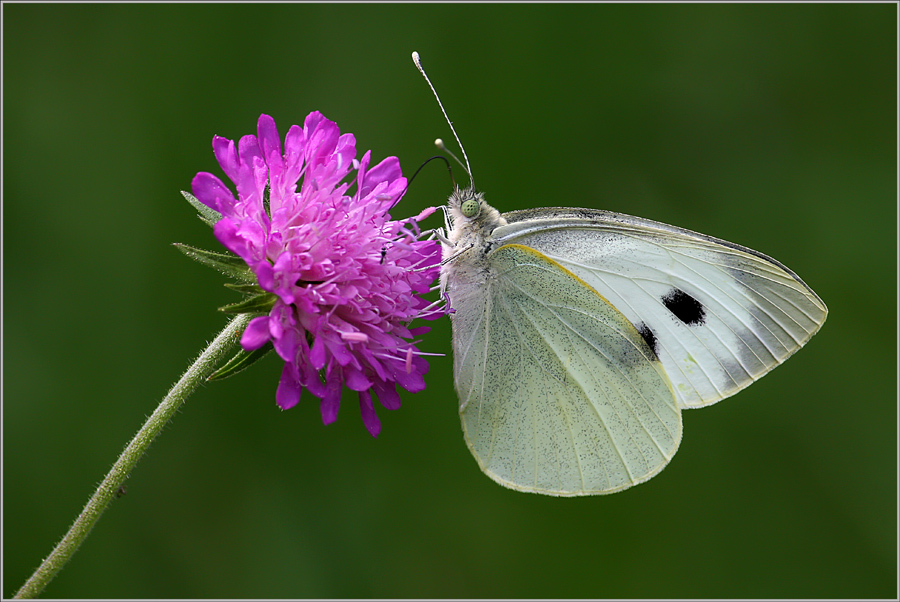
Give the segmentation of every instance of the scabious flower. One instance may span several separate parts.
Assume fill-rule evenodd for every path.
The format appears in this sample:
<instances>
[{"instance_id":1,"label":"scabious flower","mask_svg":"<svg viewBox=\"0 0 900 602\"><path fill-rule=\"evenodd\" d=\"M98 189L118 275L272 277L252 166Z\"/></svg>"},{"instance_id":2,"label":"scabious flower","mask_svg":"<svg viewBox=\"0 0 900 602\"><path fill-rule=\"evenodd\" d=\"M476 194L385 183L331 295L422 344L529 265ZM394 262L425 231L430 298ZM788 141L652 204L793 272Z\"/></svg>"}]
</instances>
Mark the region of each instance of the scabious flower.
<instances>
[{"instance_id":1,"label":"scabious flower","mask_svg":"<svg viewBox=\"0 0 900 602\"><path fill-rule=\"evenodd\" d=\"M388 213L407 189L397 157L389 157L371 168L369 151L357 162L354 135L340 133L338 126L316 111L308 115L303 126L291 126L284 140L284 152L274 120L266 114L259 117L257 135L244 136L238 143L216 136L212 144L217 161L238 190L237 198L215 175L199 172L191 183L195 198L224 216L215 224L214 234L224 246L242 258L255 274L260 287L276 297L270 313L252 320L240 339L244 350L258 349L270 341L285 363L275 397L282 410L296 405L304 388L321 400L321 415L326 425L336 420L343 385L358 392L363 423L374 437L381 431L373 403L372 391L387 410L401 406L396 384L411 392L422 391L428 366L417 347L415 337L430 329L426 327L409 328L408 323L415 318L435 319L444 313L422 297L437 277L441 248L434 240L419 240L418 222L434 211L433 207L410 219L393 221Z\"/></svg>"}]
</instances>

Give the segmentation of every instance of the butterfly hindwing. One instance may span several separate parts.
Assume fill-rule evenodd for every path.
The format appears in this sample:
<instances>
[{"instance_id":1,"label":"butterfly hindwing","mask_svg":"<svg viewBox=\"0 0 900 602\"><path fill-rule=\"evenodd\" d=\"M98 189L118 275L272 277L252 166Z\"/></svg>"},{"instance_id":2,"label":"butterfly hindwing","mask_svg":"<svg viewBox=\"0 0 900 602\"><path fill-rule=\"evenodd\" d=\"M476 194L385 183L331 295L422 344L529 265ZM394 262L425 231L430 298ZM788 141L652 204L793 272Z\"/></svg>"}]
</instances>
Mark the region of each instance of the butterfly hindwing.
<instances>
[{"instance_id":1,"label":"butterfly hindwing","mask_svg":"<svg viewBox=\"0 0 900 602\"><path fill-rule=\"evenodd\" d=\"M581 209L543 209L503 214L508 222L491 233L494 244L521 244L530 246L578 276L624 314L658 356L672 384L680 407L703 407L738 392L787 359L820 328L827 314L826 306L799 277L777 261L744 247L653 221L604 211Z\"/></svg>"},{"instance_id":2,"label":"butterfly hindwing","mask_svg":"<svg viewBox=\"0 0 900 602\"><path fill-rule=\"evenodd\" d=\"M541 252L516 244L498 247L470 270L462 260L449 279L453 309L455 382L460 398L460 411L467 444L484 472L500 483L516 489L556 495L579 495L614 492L646 480L660 471L673 456L681 439L681 415L663 366L634 324L584 281Z\"/></svg>"}]
</instances>

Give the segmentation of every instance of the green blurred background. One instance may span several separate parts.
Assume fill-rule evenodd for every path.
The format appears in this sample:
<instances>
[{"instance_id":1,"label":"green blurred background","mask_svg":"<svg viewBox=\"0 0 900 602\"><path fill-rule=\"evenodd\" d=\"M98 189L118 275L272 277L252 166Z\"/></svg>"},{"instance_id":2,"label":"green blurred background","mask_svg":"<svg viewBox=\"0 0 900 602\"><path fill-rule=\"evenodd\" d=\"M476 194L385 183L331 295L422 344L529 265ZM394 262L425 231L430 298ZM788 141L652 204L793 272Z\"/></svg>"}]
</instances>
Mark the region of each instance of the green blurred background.
<instances>
[{"instance_id":1,"label":"green blurred background","mask_svg":"<svg viewBox=\"0 0 900 602\"><path fill-rule=\"evenodd\" d=\"M273 400L281 363L273 356L250 371L197 391L152 447L80 551L45 591L47 597L683 597L897 597L896 219L896 14L894 4L792 5L3 5L4 494L4 596L11 596L67 529L118 453L183 369L226 322L214 309L236 299L217 274L181 256L171 242L217 249L217 242L180 195L197 171L220 172L209 144L214 133L234 139L253 132L259 113L272 114L282 131L319 109L377 157L399 155L407 175L434 153L433 138L451 138L434 99L408 58L418 49L466 145L478 185L499 210L558 205L604 208L671 223L749 246L783 261L819 293L831 311L824 328L796 358L732 400L685 415L685 438L673 463L650 482L611 496L562 500L503 489L481 473L464 444L452 388L449 321L439 321L421 347L448 355L432 361L426 392L405 396L402 410L379 410L384 430L375 440L363 428L355 396L347 394L337 422L325 428L311 396L286 413ZM435 163L417 179L396 217L442 203L450 189L445 170Z\"/></svg>"}]
</instances>

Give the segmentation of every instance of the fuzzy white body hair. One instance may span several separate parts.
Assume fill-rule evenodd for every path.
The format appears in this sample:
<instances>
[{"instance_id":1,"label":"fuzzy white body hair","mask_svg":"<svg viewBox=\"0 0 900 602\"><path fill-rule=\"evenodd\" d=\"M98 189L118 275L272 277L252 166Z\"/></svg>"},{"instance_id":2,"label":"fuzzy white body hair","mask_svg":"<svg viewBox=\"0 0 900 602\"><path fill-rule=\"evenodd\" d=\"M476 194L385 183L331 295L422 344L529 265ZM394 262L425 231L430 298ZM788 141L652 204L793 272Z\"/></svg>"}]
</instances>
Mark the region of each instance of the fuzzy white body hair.
<instances>
[{"instance_id":1,"label":"fuzzy white body hair","mask_svg":"<svg viewBox=\"0 0 900 602\"><path fill-rule=\"evenodd\" d=\"M470 283L484 282L487 274L485 257L491 249L490 239L492 233L496 228L508 224L499 212L484 201L484 195L471 188L457 189L449 196L447 210L447 237L442 242L442 257L445 262L441 270L441 290L447 293L449 284L452 295L452 282L461 280ZM474 216L468 217L463 214L461 207L468 199L477 201L479 209Z\"/></svg>"}]
</instances>

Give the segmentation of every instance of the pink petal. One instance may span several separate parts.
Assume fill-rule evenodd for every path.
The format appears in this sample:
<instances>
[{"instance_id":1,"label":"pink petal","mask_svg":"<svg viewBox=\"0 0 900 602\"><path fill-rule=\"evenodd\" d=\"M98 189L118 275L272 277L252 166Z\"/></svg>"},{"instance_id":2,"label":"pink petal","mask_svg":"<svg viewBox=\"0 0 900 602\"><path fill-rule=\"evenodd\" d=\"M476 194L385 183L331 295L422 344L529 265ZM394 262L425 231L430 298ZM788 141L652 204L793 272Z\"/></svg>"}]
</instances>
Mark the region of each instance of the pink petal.
<instances>
[{"instance_id":1,"label":"pink petal","mask_svg":"<svg viewBox=\"0 0 900 602\"><path fill-rule=\"evenodd\" d=\"M265 114L261 114L258 120L258 137L259 143L262 149L262 156L268 160L274 154L281 156L281 146L280 139L274 119L270 116Z\"/></svg>"},{"instance_id":2,"label":"pink petal","mask_svg":"<svg viewBox=\"0 0 900 602\"><path fill-rule=\"evenodd\" d=\"M285 410L289 409L294 406L299 402L301 391L301 387L296 377L296 369L292 364L286 363L284 366L278 388L276 392L276 401L278 406Z\"/></svg>"},{"instance_id":3,"label":"pink petal","mask_svg":"<svg viewBox=\"0 0 900 602\"><path fill-rule=\"evenodd\" d=\"M326 385L322 381L318 372L310 365L308 361L304 361L302 356L298 359L299 365L299 369L301 376L301 384L311 393L317 397L324 398L327 392Z\"/></svg>"},{"instance_id":4,"label":"pink petal","mask_svg":"<svg viewBox=\"0 0 900 602\"><path fill-rule=\"evenodd\" d=\"M214 154L220 166L225 173L233 182L239 177L239 159L234 141L218 136L214 136L213 141L213 146Z\"/></svg>"},{"instance_id":5,"label":"pink petal","mask_svg":"<svg viewBox=\"0 0 900 602\"><path fill-rule=\"evenodd\" d=\"M325 393L320 405L320 411L322 416L323 424L328 424L332 423L336 420L340 404L342 385L339 368L329 375L328 381L326 385Z\"/></svg>"},{"instance_id":6,"label":"pink petal","mask_svg":"<svg viewBox=\"0 0 900 602\"><path fill-rule=\"evenodd\" d=\"M240 197L248 206L261 207L261 200L257 174L254 166L260 163L264 164L256 136L246 135L239 140L238 147L238 154L240 162L240 166L237 177L230 176L235 183Z\"/></svg>"},{"instance_id":7,"label":"pink petal","mask_svg":"<svg viewBox=\"0 0 900 602\"><path fill-rule=\"evenodd\" d=\"M192 192L195 197L205 205L217 211L227 217L232 217L236 215L235 206L237 202L234 198L233 194L215 175L205 172L200 172L192 179Z\"/></svg>"},{"instance_id":8,"label":"pink petal","mask_svg":"<svg viewBox=\"0 0 900 602\"><path fill-rule=\"evenodd\" d=\"M370 391L359 391L360 407L363 421L366 428L373 437L377 437L381 429L381 424L374 410Z\"/></svg>"},{"instance_id":9,"label":"pink petal","mask_svg":"<svg viewBox=\"0 0 900 602\"><path fill-rule=\"evenodd\" d=\"M344 373L346 386L351 390L360 391L366 390L372 387L373 382L367 378L358 370L351 367L352 368L345 368Z\"/></svg>"},{"instance_id":10,"label":"pink petal","mask_svg":"<svg viewBox=\"0 0 900 602\"><path fill-rule=\"evenodd\" d=\"M325 365L327 360L325 350L325 345L322 336L317 336L314 341L310 353L309 358L312 365L316 370L321 370Z\"/></svg>"},{"instance_id":11,"label":"pink petal","mask_svg":"<svg viewBox=\"0 0 900 602\"><path fill-rule=\"evenodd\" d=\"M260 262L259 267L254 270L256 274L258 283L261 288L266 291L276 293L275 279L276 275L272 265L266 261L264 262ZM283 299L282 299L282 301L289 302Z\"/></svg>"},{"instance_id":12,"label":"pink petal","mask_svg":"<svg viewBox=\"0 0 900 602\"><path fill-rule=\"evenodd\" d=\"M401 408L401 400L393 383L376 382L373 387L381 404L388 410L395 410Z\"/></svg>"},{"instance_id":13,"label":"pink petal","mask_svg":"<svg viewBox=\"0 0 900 602\"><path fill-rule=\"evenodd\" d=\"M263 316L252 319L241 336L241 345L245 350L250 351L257 349L263 346L270 339L269 326L269 316Z\"/></svg>"},{"instance_id":14,"label":"pink petal","mask_svg":"<svg viewBox=\"0 0 900 602\"><path fill-rule=\"evenodd\" d=\"M392 183L397 179L402 177L402 172L400 167L399 158L391 156L386 158L376 165L368 170L366 174L362 185L360 188L360 197L365 197L374 189L376 185L383 182Z\"/></svg>"},{"instance_id":15,"label":"pink petal","mask_svg":"<svg viewBox=\"0 0 900 602\"><path fill-rule=\"evenodd\" d=\"M288 173L295 174L290 182L295 183L299 177L300 168L302 165L303 155L303 151L305 144L305 136L302 128L294 124L288 131L285 138L285 143L284 156Z\"/></svg>"}]
</instances>

